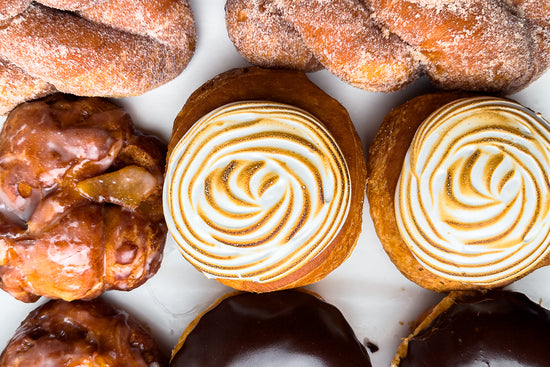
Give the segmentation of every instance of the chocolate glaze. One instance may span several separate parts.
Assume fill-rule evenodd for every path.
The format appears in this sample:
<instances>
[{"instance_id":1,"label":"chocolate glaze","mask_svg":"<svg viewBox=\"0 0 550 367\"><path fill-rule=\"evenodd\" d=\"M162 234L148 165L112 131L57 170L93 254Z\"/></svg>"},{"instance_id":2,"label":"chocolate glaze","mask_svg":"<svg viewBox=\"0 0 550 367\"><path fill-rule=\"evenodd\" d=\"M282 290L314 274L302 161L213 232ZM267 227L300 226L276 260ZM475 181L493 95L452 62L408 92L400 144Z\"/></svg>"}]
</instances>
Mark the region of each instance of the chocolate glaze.
<instances>
[{"instance_id":1,"label":"chocolate glaze","mask_svg":"<svg viewBox=\"0 0 550 367\"><path fill-rule=\"evenodd\" d=\"M327 366L371 366L369 357L364 346L358 341L349 325L339 310L308 293L292 290L260 294L244 293L224 299L221 303L203 315L171 362L171 367L184 366L218 367L229 366L259 366L263 367L280 366L290 367Z\"/></svg>"},{"instance_id":2,"label":"chocolate glaze","mask_svg":"<svg viewBox=\"0 0 550 367\"><path fill-rule=\"evenodd\" d=\"M483 296L475 296L466 298L439 315L430 325L410 341L406 358L401 360L400 367L420 366L471 367L483 366L500 367L523 366L548 366L550 362L550 312L531 301L523 294L504 291L496 291Z\"/></svg>"}]
</instances>

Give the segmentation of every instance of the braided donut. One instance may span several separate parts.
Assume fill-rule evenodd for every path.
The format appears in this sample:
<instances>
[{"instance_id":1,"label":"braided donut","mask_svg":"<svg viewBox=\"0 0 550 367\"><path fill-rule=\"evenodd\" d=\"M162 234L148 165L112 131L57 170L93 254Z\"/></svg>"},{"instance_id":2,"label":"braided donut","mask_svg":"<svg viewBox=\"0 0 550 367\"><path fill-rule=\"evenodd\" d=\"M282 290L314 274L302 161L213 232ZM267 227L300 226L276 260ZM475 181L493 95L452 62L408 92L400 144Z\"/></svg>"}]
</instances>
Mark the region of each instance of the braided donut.
<instances>
[{"instance_id":1,"label":"braided donut","mask_svg":"<svg viewBox=\"0 0 550 367\"><path fill-rule=\"evenodd\" d=\"M395 36L386 34L373 23L367 8L352 0L321 1L301 0L286 1L258 0L228 0L226 4L226 20L229 36L243 56L253 63L266 67L274 67L295 68L294 64L301 64L296 59L307 51L327 69L352 85L370 90L392 90L400 88L412 80L419 72L419 64L412 55L410 48ZM276 29L280 30L271 34L264 32L267 28L262 25L274 22L285 23ZM291 48L276 40L289 37L293 39ZM260 41L262 53L255 52L255 46ZM314 71L312 67L298 67L304 71ZM280 62L286 58L292 62ZM273 13L280 15L274 20ZM283 52L287 57L278 57Z\"/></svg>"},{"instance_id":2,"label":"braided donut","mask_svg":"<svg viewBox=\"0 0 550 367\"><path fill-rule=\"evenodd\" d=\"M69 300L95 298L107 289L130 290L140 285L157 272L160 265L167 229L162 215L161 198L166 148L158 139L135 132L130 118L120 107L100 98L71 98L56 94L41 100L21 104L8 115L0 136L0 287L18 299L27 302L35 301L39 296Z\"/></svg>"},{"instance_id":3,"label":"braided donut","mask_svg":"<svg viewBox=\"0 0 550 367\"><path fill-rule=\"evenodd\" d=\"M5 114L21 102L49 94L57 90L76 95L121 97L141 94L169 81L181 73L189 61L195 48L195 31L193 15L187 0L43 0L38 3L22 0L16 1L0 0L0 114Z\"/></svg>"},{"instance_id":4,"label":"braided donut","mask_svg":"<svg viewBox=\"0 0 550 367\"><path fill-rule=\"evenodd\" d=\"M369 91L392 91L400 88L415 80L423 71L439 88L508 93L520 90L539 77L550 65L550 1L520 0L447 0L443 1L423 0L228 0L226 4L226 19L228 34L239 52L250 62L266 67L296 68L307 71L314 70L300 61L307 52L328 70L350 84ZM280 40L291 37L291 47L282 48ZM261 50L256 45L259 41Z\"/></svg>"}]
</instances>

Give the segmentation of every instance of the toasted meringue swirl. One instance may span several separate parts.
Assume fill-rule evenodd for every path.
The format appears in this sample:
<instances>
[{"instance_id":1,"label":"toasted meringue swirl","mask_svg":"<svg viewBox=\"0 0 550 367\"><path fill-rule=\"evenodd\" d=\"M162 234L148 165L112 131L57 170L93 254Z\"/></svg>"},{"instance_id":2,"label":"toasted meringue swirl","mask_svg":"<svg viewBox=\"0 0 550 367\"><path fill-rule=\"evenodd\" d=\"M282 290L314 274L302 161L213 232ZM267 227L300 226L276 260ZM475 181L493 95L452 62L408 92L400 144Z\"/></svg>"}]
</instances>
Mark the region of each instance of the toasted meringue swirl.
<instances>
[{"instance_id":1,"label":"toasted meringue swirl","mask_svg":"<svg viewBox=\"0 0 550 367\"><path fill-rule=\"evenodd\" d=\"M172 235L180 247L185 258L209 277L269 282L283 277L317 256L329 245L344 223L349 209L351 192L348 168L341 152L329 133L316 118L304 111L291 106L267 102L242 102L224 106L210 113L195 123L178 143L170 156L164 194L165 215Z\"/></svg>"},{"instance_id":2,"label":"toasted meringue swirl","mask_svg":"<svg viewBox=\"0 0 550 367\"><path fill-rule=\"evenodd\" d=\"M479 97L454 102L433 113L419 128L407 153L396 192L396 217L400 233L416 258L425 268L442 277L472 284L486 285L504 282L532 270L549 252L550 214L550 185L548 175L550 171L550 127L543 118L515 102L497 98Z\"/></svg>"}]
</instances>

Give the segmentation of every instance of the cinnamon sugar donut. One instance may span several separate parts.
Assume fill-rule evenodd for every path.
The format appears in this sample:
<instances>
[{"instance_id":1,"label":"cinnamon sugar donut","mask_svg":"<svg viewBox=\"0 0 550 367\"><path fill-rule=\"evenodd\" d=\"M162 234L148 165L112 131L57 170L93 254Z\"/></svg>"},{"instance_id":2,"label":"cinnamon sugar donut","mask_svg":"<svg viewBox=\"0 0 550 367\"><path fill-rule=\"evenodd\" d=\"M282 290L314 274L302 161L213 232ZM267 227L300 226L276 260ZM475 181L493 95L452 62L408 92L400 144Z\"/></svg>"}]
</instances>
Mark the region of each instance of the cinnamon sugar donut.
<instances>
[{"instance_id":1,"label":"cinnamon sugar donut","mask_svg":"<svg viewBox=\"0 0 550 367\"><path fill-rule=\"evenodd\" d=\"M229 34L237 48L246 59L257 65L266 67L282 65L291 69L300 70L307 72L319 70L323 67L317 60L313 54L304 44L298 32L286 22L282 13L272 2L264 1L259 3L251 2L228 1L226 4L227 24Z\"/></svg>"},{"instance_id":2,"label":"cinnamon sugar donut","mask_svg":"<svg viewBox=\"0 0 550 367\"><path fill-rule=\"evenodd\" d=\"M458 1L402 0L397 1L377 0L336 0L330 1L308 0L293 1L281 0L228 0L226 6L226 19L229 35L240 53L250 61L268 67L294 68L300 58L288 56L290 60L278 58L277 40L292 35L293 44L300 44L301 49L309 50L324 67L345 81L357 87L372 91L389 91L398 89L414 80L423 71L439 88L508 93L520 90L536 79L548 68L550 61L550 7L549 2L489 0ZM251 43L257 37L262 44L261 56ZM262 27L275 20L280 26L276 28Z\"/></svg>"},{"instance_id":3,"label":"cinnamon sugar donut","mask_svg":"<svg viewBox=\"0 0 550 367\"><path fill-rule=\"evenodd\" d=\"M90 301L79 301L67 302L58 300L50 301L31 312L22 323L0 356L0 367L46 366L135 367L160 367L166 365L166 359L162 354L157 344L143 325L125 311L100 298Z\"/></svg>"},{"instance_id":4,"label":"cinnamon sugar donut","mask_svg":"<svg viewBox=\"0 0 550 367\"><path fill-rule=\"evenodd\" d=\"M35 301L40 295L68 300L96 297L108 289L130 290L140 285L153 275L159 268L167 230L162 216L161 197L163 179L165 147L157 138L143 135L134 130L130 117L118 106L98 98L84 98L78 99L55 95L43 100L22 104L9 114L0 136L0 287L22 301Z\"/></svg>"},{"instance_id":5,"label":"cinnamon sugar donut","mask_svg":"<svg viewBox=\"0 0 550 367\"><path fill-rule=\"evenodd\" d=\"M361 229L362 209L366 176L362 145L346 110L337 102L312 83L300 72L254 68L227 71L206 83L189 98L175 121L169 147L169 155L163 202L168 226L184 257L206 276L237 289L258 292L264 292L310 284L325 277L348 257L355 245Z\"/></svg>"},{"instance_id":6,"label":"cinnamon sugar donut","mask_svg":"<svg viewBox=\"0 0 550 367\"><path fill-rule=\"evenodd\" d=\"M47 0L31 3L24 0L11 2L1 1L0 10L0 114L4 114L21 102L51 93L56 90L81 96L106 96L117 97L137 95L159 86L178 76L188 63L195 48L195 32L193 15L187 0Z\"/></svg>"},{"instance_id":7,"label":"cinnamon sugar donut","mask_svg":"<svg viewBox=\"0 0 550 367\"><path fill-rule=\"evenodd\" d=\"M366 7L352 0L320 1L301 0L296 1L246 0L229 0L226 5L226 19L229 35L239 51L253 63L260 61L259 66L294 68L298 58L293 55L289 55L290 62L273 56L277 39L292 37L301 50L308 49L322 65L330 71L352 85L369 90L388 91L397 89L407 84L415 78L419 70L419 64L413 56L409 47L395 36L386 34L374 24ZM257 29L263 24L271 22L273 12L279 15L279 23L286 22L271 34ZM263 56L254 55L255 49L249 49L256 39L263 44Z\"/></svg>"},{"instance_id":8,"label":"cinnamon sugar donut","mask_svg":"<svg viewBox=\"0 0 550 367\"><path fill-rule=\"evenodd\" d=\"M506 285L550 263L550 187L547 182L550 169L550 125L539 115L513 101L492 97L468 97L466 93L456 92L420 96L393 110L386 116L369 151L367 195L376 232L391 260L404 275L421 286L437 291L496 288Z\"/></svg>"}]
</instances>

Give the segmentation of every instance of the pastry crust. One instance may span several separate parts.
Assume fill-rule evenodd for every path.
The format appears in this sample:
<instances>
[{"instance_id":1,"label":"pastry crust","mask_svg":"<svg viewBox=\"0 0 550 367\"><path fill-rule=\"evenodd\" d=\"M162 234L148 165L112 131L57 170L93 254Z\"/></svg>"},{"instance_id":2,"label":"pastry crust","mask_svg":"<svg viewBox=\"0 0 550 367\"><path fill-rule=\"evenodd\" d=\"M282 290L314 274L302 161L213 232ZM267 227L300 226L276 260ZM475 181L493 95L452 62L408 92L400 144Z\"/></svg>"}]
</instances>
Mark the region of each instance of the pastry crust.
<instances>
[{"instance_id":1,"label":"pastry crust","mask_svg":"<svg viewBox=\"0 0 550 367\"><path fill-rule=\"evenodd\" d=\"M257 100L284 103L300 108L316 116L332 134L340 148L349 169L351 186L351 201L348 215L342 227L331 243L315 258L297 271L278 280L262 283L246 280L217 279L222 283L237 289L256 292L264 292L301 286L315 282L323 278L343 262L350 254L355 245L361 230L362 211L366 178L365 160L361 142L345 108L308 80L306 76L301 72L255 68L229 70L209 81L192 94L175 120L168 148L169 153L192 125L204 115L221 106L234 102Z\"/></svg>"},{"instance_id":2,"label":"pastry crust","mask_svg":"<svg viewBox=\"0 0 550 367\"><path fill-rule=\"evenodd\" d=\"M404 241L399 231L395 213L395 193L404 159L418 127L430 114L448 103L458 99L473 96L473 94L462 92L441 92L417 97L394 109L385 117L373 142L369 149L367 164L368 175L367 196L370 207L370 213L378 236L387 254L402 274L414 282L425 288L440 292L445 292L453 290L463 290L484 289L489 286L462 282L441 277L424 268L415 258ZM492 283L491 288L503 286L517 280L519 276L508 280ZM548 264L548 259L544 258L536 267L540 267Z\"/></svg>"},{"instance_id":3,"label":"pastry crust","mask_svg":"<svg viewBox=\"0 0 550 367\"><path fill-rule=\"evenodd\" d=\"M550 6L548 1L518 0L514 1L498 0L442 1L420 0L339 0L331 1L309 0L229 0L226 9L226 19L228 32L238 51L251 62L270 67L292 68L298 61L298 55L283 59L278 57L277 39L292 35L295 43L308 50L329 71L354 86L372 91L392 91L407 85L423 72L439 87L444 89L510 93L520 90L539 77L550 66ZM258 36L265 40L260 51L251 43L242 40ZM263 25L273 22L275 18L280 27L268 28Z\"/></svg>"},{"instance_id":4,"label":"pastry crust","mask_svg":"<svg viewBox=\"0 0 550 367\"><path fill-rule=\"evenodd\" d=\"M142 0L138 1L118 0L50 0L37 3L22 2L10 6L0 5L0 22L0 85L9 89L9 93L0 93L0 114L4 114L21 102L39 97L57 90L67 93L84 96L102 96L117 97L138 95L163 84L180 74L190 60L195 47L195 31L193 15L187 0Z\"/></svg>"}]
</instances>

